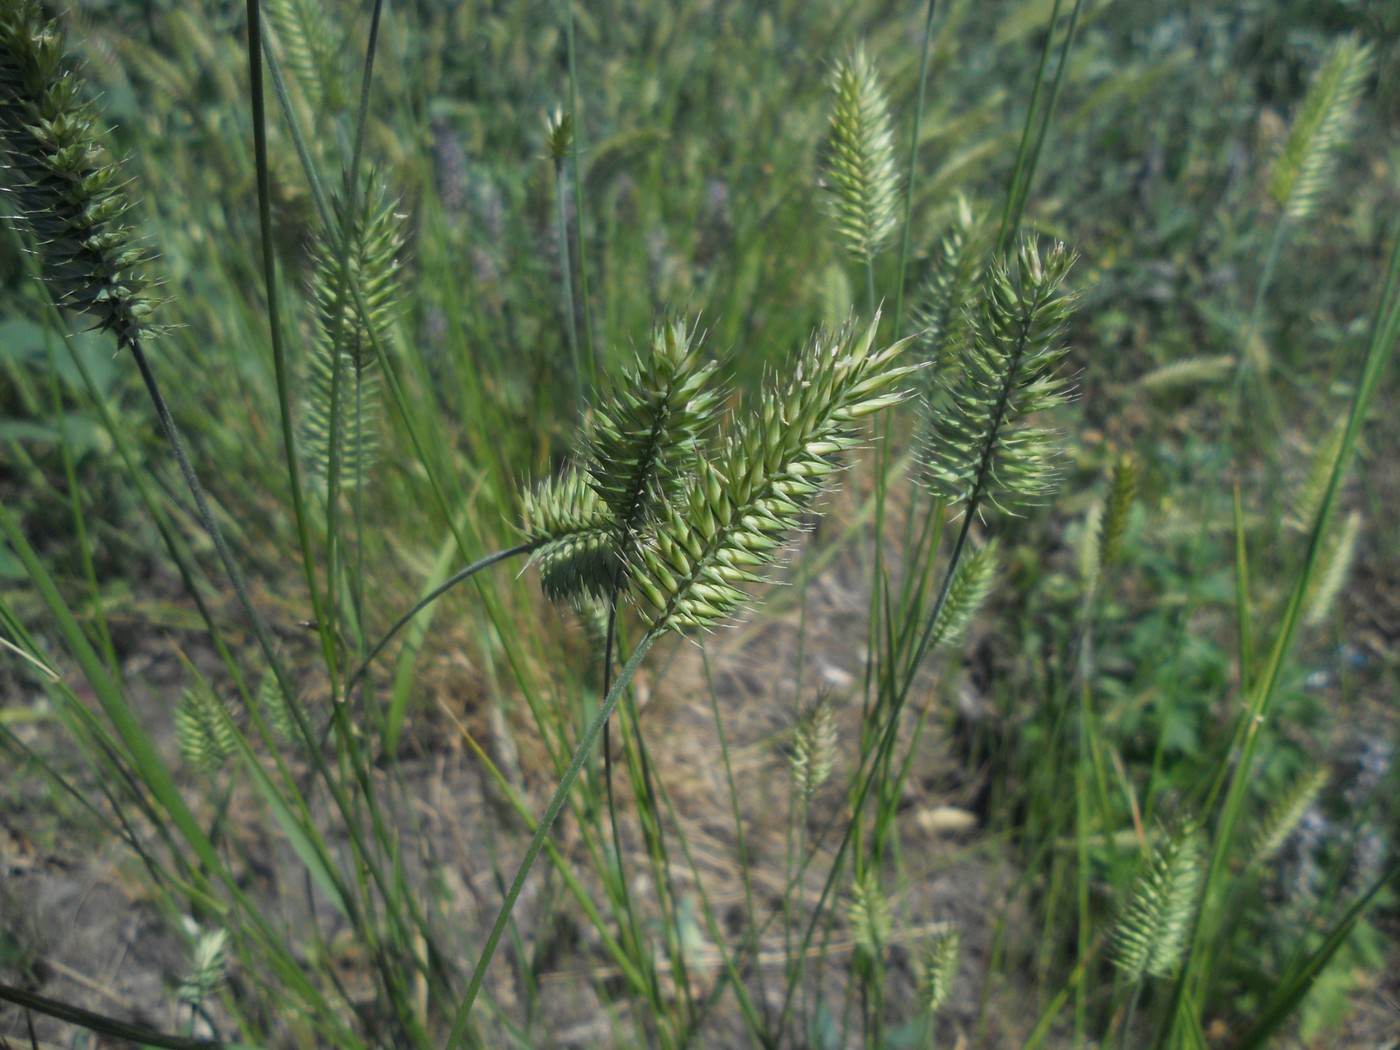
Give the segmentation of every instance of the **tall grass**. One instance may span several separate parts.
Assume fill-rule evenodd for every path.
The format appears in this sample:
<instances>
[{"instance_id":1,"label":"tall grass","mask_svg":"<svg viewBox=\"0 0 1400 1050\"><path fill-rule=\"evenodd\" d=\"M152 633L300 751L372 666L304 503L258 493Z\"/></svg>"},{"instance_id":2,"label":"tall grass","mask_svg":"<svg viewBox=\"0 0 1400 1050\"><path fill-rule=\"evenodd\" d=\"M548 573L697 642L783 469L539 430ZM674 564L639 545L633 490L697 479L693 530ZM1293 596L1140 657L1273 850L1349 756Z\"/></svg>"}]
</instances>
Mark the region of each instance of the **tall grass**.
<instances>
[{"instance_id":1,"label":"tall grass","mask_svg":"<svg viewBox=\"0 0 1400 1050\"><path fill-rule=\"evenodd\" d=\"M47 747L33 746L0 719L4 746L85 807L139 861L159 910L190 949L162 1032L5 982L0 999L64 1023L157 1046L778 1045L1202 1045L1217 1022L1252 1047L1316 1015L1319 981L1357 946L1395 868L1356 862L1380 792L1373 782L1343 848L1300 846L1305 814L1324 801L1323 777L1290 764L1299 640L1329 616L1358 543L1359 517L1339 526L1346 485L1400 325L1400 256L1392 254L1330 419L1291 533L1260 527L1261 496L1224 464L1280 466L1242 425L1201 433L1210 467L1162 494L1174 449L1104 445L1075 404L1079 385L1098 392L1111 319L1093 282L1114 279L1065 192L1083 129L1170 77L1179 53L1094 81L1128 28L1067 5L1024 4L993 26L965 3L908 14L826 4L574 8L383 8L277 0L219 24L177 9L137 23L48 14L35 0L0 0L0 146L27 288L12 311L46 346L49 388L5 358L40 440L9 437L18 467L0 482L0 524L18 582L0 591L8 671L49 697ZM1267 211L1247 231L1262 260L1245 315L1210 368L1168 361L1121 405L1191 383L1194 418L1282 419L1278 355L1261 351L1286 240L1325 213L1374 59L1345 36L1332 45L1273 162L1247 176ZM113 580L151 560L176 570L188 615L167 639L113 622ZM985 785L978 845L946 861L918 829L970 809L929 809L930 782L960 779ZM1327 862L1298 929L1267 923L1268 856ZM165 710L144 707L125 650L174 650L186 684ZM767 666L763 693L737 697L718 653L765 652L767 627L790 632L796 656ZM977 855L989 904L930 914L933 872ZM140 376L151 409L100 382L81 324L93 323ZM116 568L97 559L107 485L125 495L123 524L145 547ZM860 628L844 639L821 623L842 569L860 579ZM1203 507L1181 550L1147 504ZM1203 624L1233 641L1230 673L1202 673ZM445 782L475 804L429 799L425 772L435 760L464 770ZM242 874L269 866L294 907L272 908ZM709 758L689 781L675 757L703 731ZM66 416L90 418L109 446L101 463ZM270 851L242 831L250 813L280 845ZM858 664L845 678L831 662L843 644ZM110 103L125 149L107 144Z\"/></svg>"}]
</instances>

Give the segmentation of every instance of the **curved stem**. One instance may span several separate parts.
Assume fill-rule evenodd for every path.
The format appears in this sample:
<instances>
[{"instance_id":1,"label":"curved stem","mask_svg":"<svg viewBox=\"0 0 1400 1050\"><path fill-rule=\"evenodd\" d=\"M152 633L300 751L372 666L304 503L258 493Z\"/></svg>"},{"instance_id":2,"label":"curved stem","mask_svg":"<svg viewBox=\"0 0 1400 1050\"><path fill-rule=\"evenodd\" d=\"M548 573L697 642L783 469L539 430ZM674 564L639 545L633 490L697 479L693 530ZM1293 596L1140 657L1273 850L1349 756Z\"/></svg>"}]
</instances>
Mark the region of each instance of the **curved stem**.
<instances>
[{"instance_id":1,"label":"curved stem","mask_svg":"<svg viewBox=\"0 0 1400 1050\"><path fill-rule=\"evenodd\" d=\"M451 589L480 571L513 557L534 552L544 541L536 540L496 552L469 565L452 576L427 594L402 615L368 653L361 664L347 681L344 692L347 697L386 645L425 608Z\"/></svg>"}]
</instances>

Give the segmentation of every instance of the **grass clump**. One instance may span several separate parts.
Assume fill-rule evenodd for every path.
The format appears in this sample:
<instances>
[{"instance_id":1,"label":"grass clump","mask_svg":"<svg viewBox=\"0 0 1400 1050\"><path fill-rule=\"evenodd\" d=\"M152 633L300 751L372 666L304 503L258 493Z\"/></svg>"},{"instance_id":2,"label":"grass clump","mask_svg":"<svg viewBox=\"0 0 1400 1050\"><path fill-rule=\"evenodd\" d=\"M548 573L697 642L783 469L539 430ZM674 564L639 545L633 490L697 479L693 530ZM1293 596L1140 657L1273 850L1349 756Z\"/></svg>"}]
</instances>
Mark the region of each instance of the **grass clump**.
<instances>
[{"instance_id":1,"label":"grass clump","mask_svg":"<svg viewBox=\"0 0 1400 1050\"><path fill-rule=\"evenodd\" d=\"M1388 906L1386 752L1368 750L1355 778L1326 761L1381 674L1349 636L1356 589L1373 587L1390 527L1384 478L1351 472L1400 322L1400 254L1385 264L1395 193L1358 161L1377 136L1367 92L1387 53L1381 42L1304 17L1285 42L1261 13L1206 27L1173 13L1052 7L768 10L730 0L641 13L622 7L369 8L286 0L248 7L247 39L185 9L67 18L102 95L85 87L58 24L36 3L0 0L0 170L15 220L0 248L0 443L0 673L45 701L0 722L0 744L137 862L183 961L159 1032L0 980L0 998L40 1013L46 1042L70 1022L151 1044L433 1048L473 1045L1194 1045L1223 1031L1244 1048L1335 1025L1383 941L1366 916ZM125 377L93 373L92 339L112 339L148 389L163 447ZM159 381L142 345L153 332L152 244L169 276ZM126 495L118 521L95 479L112 475ZM84 342L54 307L83 315L98 331ZM7 805L37 812L28 782Z\"/></svg>"}]
</instances>

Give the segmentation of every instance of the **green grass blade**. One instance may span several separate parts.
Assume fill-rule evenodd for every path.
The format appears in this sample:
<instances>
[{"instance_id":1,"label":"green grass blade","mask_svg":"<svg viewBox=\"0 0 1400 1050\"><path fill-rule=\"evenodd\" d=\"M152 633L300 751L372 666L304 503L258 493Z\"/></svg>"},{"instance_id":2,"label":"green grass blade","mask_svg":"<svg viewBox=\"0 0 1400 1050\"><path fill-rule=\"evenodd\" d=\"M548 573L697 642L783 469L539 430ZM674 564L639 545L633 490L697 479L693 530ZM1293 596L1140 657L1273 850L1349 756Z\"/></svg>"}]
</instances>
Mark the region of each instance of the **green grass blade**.
<instances>
[{"instance_id":1,"label":"green grass blade","mask_svg":"<svg viewBox=\"0 0 1400 1050\"><path fill-rule=\"evenodd\" d=\"M466 1032L466 1024L486 971L528 874L584 763L627 686L660 632L656 630L644 636L623 668L573 753L570 761L532 838L485 945L482 950L463 999L457 1010L445 1050L453 1050L461 1044Z\"/></svg>"},{"instance_id":2,"label":"green grass blade","mask_svg":"<svg viewBox=\"0 0 1400 1050\"><path fill-rule=\"evenodd\" d=\"M1258 1018L1236 1045L1237 1050L1254 1050L1272 1045L1271 1040L1283 1023L1295 1014L1310 991L1317 978L1349 937L1383 890L1394 885L1400 877L1400 862L1397 862L1360 895L1339 919L1322 944L1302 961L1300 970L1286 983L1276 989L1264 1005Z\"/></svg>"}]
</instances>

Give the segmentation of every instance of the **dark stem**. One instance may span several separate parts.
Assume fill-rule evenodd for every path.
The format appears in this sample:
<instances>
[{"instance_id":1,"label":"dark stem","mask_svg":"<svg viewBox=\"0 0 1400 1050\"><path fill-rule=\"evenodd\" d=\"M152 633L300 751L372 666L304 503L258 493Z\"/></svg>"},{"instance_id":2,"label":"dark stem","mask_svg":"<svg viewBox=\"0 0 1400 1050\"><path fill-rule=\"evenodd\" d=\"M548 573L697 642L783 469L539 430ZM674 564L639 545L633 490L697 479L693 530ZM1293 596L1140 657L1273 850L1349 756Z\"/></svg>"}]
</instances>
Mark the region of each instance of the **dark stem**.
<instances>
[{"instance_id":1,"label":"dark stem","mask_svg":"<svg viewBox=\"0 0 1400 1050\"><path fill-rule=\"evenodd\" d=\"M475 562L456 573L417 602L397 620L368 653L361 664L346 682L344 694L347 698L386 645L425 608L455 586L484 569L519 555L528 554L539 548L546 540L534 540L490 555Z\"/></svg>"},{"instance_id":2,"label":"dark stem","mask_svg":"<svg viewBox=\"0 0 1400 1050\"><path fill-rule=\"evenodd\" d=\"M220 1042L170 1035L144 1026L123 1021L0 982L0 999L24 1008L98 1033L138 1044L175 1050L216 1050L224 1045Z\"/></svg>"}]
</instances>

